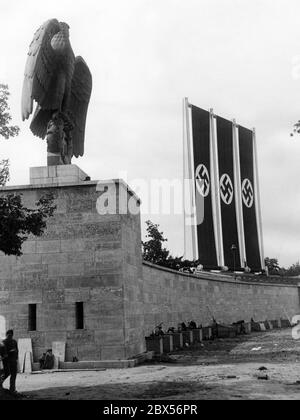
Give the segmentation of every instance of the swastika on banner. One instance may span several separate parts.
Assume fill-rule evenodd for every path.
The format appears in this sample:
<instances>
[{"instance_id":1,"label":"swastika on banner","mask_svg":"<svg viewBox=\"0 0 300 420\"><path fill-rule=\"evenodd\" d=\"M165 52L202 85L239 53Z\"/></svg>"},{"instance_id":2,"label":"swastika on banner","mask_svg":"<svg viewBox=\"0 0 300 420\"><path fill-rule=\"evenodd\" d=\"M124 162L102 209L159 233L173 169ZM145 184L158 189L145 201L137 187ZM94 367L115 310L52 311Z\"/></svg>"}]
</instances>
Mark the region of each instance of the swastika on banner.
<instances>
[{"instance_id":1,"label":"swastika on banner","mask_svg":"<svg viewBox=\"0 0 300 420\"><path fill-rule=\"evenodd\" d=\"M220 180L220 194L222 199L225 204L229 205L232 203L234 192L233 184L229 175L225 173L226 174L223 174Z\"/></svg>"},{"instance_id":2,"label":"swastika on banner","mask_svg":"<svg viewBox=\"0 0 300 420\"><path fill-rule=\"evenodd\" d=\"M245 178L242 184L242 195L243 201L246 207L251 208L253 204L254 200L254 192L252 184L249 179Z\"/></svg>"},{"instance_id":3,"label":"swastika on banner","mask_svg":"<svg viewBox=\"0 0 300 420\"><path fill-rule=\"evenodd\" d=\"M205 165L201 164L197 167L195 174L196 187L200 195L204 197L207 197L210 191L210 179L208 171Z\"/></svg>"}]
</instances>

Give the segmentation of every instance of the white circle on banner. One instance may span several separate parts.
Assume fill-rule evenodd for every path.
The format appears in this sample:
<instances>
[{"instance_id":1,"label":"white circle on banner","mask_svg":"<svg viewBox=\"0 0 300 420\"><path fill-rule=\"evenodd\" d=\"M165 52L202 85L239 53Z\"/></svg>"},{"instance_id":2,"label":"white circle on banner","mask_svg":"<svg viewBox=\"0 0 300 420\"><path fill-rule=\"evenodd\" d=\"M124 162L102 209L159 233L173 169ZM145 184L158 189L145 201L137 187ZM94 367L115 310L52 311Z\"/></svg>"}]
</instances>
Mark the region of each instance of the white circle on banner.
<instances>
[{"instance_id":1,"label":"white circle on banner","mask_svg":"<svg viewBox=\"0 0 300 420\"><path fill-rule=\"evenodd\" d=\"M229 175L225 173L226 174L223 174L220 180L220 194L222 199L225 204L229 205L232 203L234 194L234 189L233 184Z\"/></svg>"},{"instance_id":2,"label":"white circle on banner","mask_svg":"<svg viewBox=\"0 0 300 420\"><path fill-rule=\"evenodd\" d=\"M254 200L254 190L252 184L250 180L246 178L244 180L242 184L242 198L244 203L247 208L251 208L253 206Z\"/></svg>"},{"instance_id":3,"label":"white circle on banner","mask_svg":"<svg viewBox=\"0 0 300 420\"><path fill-rule=\"evenodd\" d=\"M197 168L195 174L196 187L200 195L204 197L204 198L208 196L210 191L210 179L208 171L205 165L204 164L200 164Z\"/></svg>"}]
</instances>

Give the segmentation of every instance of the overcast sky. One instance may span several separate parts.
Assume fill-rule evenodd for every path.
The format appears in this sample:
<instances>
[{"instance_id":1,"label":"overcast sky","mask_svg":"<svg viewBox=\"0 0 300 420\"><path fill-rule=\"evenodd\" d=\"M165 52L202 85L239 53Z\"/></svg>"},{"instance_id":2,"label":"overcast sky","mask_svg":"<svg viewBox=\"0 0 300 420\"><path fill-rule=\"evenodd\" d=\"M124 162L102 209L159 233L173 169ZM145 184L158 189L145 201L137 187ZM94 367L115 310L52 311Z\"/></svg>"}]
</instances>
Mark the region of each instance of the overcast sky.
<instances>
[{"instance_id":1,"label":"overcast sky","mask_svg":"<svg viewBox=\"0 0 300 420\"><path fill-rule=\"evenodd\" d=\"M300 117L300 1L296 0L103 0L50 0L0 0L1 55L0 60L0 82L9 84L11 94L11 112L21 131L19 138L0 141L0 158L9 158L11 163L11 184L29 184L29 167L46 165L46 143L30 134L28 122L22 123L20 116L20 98L27 52L35 30L50 17L69 23L72 47L76 55L82 55L93 73L93 89L87 123L85 157L72 160L94 179L117 178L122 171L128 171L128 183L137 178L143 178L147 181L154 178L180 178L182 171L182 100L186 95L192 103L206 109L213 107L215 112L250 128L255 127L257 131L265 255L278 258L281 264L286 266L300 260L300 137L290 137L291 127ZM168 245L174 254L183 254L183 225L181 216L151 216L152 221L159 223L169 241ZM148 200L140 194L143 201Z\"/></svg>"}]
</instances>

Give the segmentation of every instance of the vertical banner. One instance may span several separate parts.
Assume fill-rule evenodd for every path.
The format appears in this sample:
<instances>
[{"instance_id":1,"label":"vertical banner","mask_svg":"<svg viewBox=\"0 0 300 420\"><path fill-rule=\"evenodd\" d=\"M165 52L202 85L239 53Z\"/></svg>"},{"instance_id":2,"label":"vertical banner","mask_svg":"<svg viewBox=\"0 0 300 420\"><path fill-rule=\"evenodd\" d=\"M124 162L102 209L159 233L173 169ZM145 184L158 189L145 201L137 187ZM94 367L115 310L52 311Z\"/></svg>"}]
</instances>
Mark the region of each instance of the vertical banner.
<instances>
[{"instance_id":1,"label":"vertical banner","mask_svg":"<svg viewBox=\"0 0 300 420\"><path fill-rule=\"evenodd\" d=\"M233 136L233 127L232 122L217 116L217 136L218 154L219 176L219 185L221 201L221 220L222 224L224 264L232 270L241 268L240 248L237 223L235 182ZM231 249L234 244L235 249Z\"/></svg>"},{"instance_id":2,"label":"vertical banner","mask_svg":"<svg viewBox=\"0 0 300 420\"><path fill-rule=\"evenodd\" d=\"M211 182L213 169L211 166L211 144L210 121L210 113L192 105L192 126L193 148L193 159L195 175L196 191L204 200L204 218L200 224L197 224L198 257L202 265L206 268L218 268L218 263L214 227L212 197L212 186Z\"/></svg>"},{"instance_id":3,"label":"vertical banner","mask_svg":"<svg viewBox=\"0 0 300 420\"><path fill-rule=\"evenodd\" d=\"M261 262L260 248L258 232L257 217L257 198L256 200L257 189L255 177L254 160L254 153L253 132L243 127L239 126L238 132L239 136L240 169L241 173L241 183L242 205L246 257L246 262L248 267L255 271L259 271L263 268Z\"/></svg>"}]
</instances>

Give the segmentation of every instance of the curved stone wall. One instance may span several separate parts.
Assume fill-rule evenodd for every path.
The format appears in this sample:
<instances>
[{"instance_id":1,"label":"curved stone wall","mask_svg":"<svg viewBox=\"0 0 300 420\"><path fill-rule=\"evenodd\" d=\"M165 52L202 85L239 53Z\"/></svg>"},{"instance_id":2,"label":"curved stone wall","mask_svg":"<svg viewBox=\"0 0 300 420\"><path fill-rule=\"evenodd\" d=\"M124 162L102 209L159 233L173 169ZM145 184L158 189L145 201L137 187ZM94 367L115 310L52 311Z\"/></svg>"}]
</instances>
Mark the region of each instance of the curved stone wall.
<instances>
[{"instance_id":1,"label":"curved stone wall","mask_svg":"<svg viewBox=\"0 0 300 420\"><path fill-rule=\"evenodd\" d=\"M198 324L209 325L213 316L218 322L229 323L240 320L248 321L252 318L259 321L291 317L300 312L298 286L294 285L274 285L235 280L227 276L204 273L197 277L177 272L142 262L140 215L123 212L134 198L139 207L139 202L125 183L118 180L102 182L99 189L98 181L55 183L50 179L48 184L0 188L0 194L22 193L24 204L32 208L43 193L52 191L57 207L54 217L49 220L44 235L38 238L30 236L23 246L23 255L19 258L0 255L0 336L9 328L14 328L16 338L31 338L34 358L36 362L44 351L58 341L66 342L66 361L72 361L75 356L81 361L94 360L126 359L145 351L145 338L159 322L164 322L164 329L194 319ZM111 202L118 203L121 210L115 214L100 214L97 210L98 199L103 197L103 190ZM78 325L77 312L78 304L82 309L82 320ZM35 310L36 319L33 328L31 320L32 306Z\"/></svg>"},{"instance_id":2,"label":"curved stone wall","mask_svg":"<svg viewBox=\"0 0 300 420\"><path fill-rule=\"evenodd\" d=\"M256 321L260 321L291 317L300 313L298 286L292 285L248 282L232 279L225 275L202 273L200 277L178 272L143 262L143 284L145 331L146 335L150 333L154 326L162 322L165 329L171 326L177 327L178 323L193 320L199 324L207 325L211 323L213 316L219 323L231 323L240 320L248 321L252 318Z\"/></svg>"}]
</instances>

